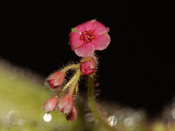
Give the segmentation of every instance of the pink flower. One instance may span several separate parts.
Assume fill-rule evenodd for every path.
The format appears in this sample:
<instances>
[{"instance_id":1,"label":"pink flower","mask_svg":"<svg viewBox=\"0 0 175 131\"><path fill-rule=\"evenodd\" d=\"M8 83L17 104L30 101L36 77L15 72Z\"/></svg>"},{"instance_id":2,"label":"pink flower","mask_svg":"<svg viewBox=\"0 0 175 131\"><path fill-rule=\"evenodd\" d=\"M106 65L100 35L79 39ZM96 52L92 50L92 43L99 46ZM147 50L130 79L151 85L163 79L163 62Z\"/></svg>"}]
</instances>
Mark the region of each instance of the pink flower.
<instances>
[{"instance_id":1,"label":"pink flower","mask_svg":"<svg viewBox=\"0 0 175 131\"><path fill-rule=\"evenodd\" d=\"M95 57L87 56L89 57L85 57L81 59L80 70L81 70L81 74L84 75L89 75L94 73L96 69L97 63L96 58Z\"/></svg>"},{"instance_id":2,"label":"pink flower","mask_svg":"<svg viewBox=\"0 0 175 131\"><path fill-rule=\"evenodd\" d=\"M48 113L52 112L56 107L58 103L58 96L55 96L49 99L43 104L42 109L45 109L45 112Z\"/></svg>"},{"instance_id":3,"label":"pink flower","mask_svg":"<svg viewBox=\"0 0 175 131\"><path fill-rule=\"evenodd\" d=\"M63 95L63 97L60 101L58 105L58 109L62 112L64 112L66 114L70 112L72 108L73 103L73 99L71 95L67 93L64 97Z\"/></svg>"},{"instance_id":4,"label":"pink flower","mask_svg":"<svg viewBox=\"0 0 175 131\"><path fill-rule=\"evenodd\" d=\"M47 78L46 83L48 83L52 89L58 89L60 86L61 88L61 86L64 82L65 77L65 73L60 71L61 72L57 72L49 76L49 78Z\"/></svg>"},{"instance_id":5,"label":"pink flower","mask_svg":"<svg viewBox=\"0 0 175 131\"><path fill-rule=\"evenodd\" d=\"M75 106L73 106L71 111L70 112L66 117L67 120L74 121L77 119L77 110Z\"/></svg>"},{"instance_id":6,"label":"pink flower","mask_svg":"<svg viewBox=\"0 0 175 131\"><path fill-rule=\"evenodd\" d=\"M94 54L94 50L103 50L107 48L110 42L110 37L108 34L109 30L110 29L101 23L95 20L91 20L89 21L88 21L79 25L72 29L72 31L69 36L69 41L72 51L75 51L76 54L81 57L91 56Z\"/></svg>"}]
</instances>

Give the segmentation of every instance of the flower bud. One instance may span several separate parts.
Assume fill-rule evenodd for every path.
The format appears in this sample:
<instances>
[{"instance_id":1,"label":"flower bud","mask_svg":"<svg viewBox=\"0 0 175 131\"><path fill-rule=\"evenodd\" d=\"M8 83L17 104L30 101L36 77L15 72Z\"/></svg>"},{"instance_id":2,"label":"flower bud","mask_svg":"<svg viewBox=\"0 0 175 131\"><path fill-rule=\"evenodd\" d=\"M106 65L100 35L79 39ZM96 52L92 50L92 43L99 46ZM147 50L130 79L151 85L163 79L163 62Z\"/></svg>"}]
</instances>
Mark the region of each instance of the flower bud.
<instances>
[{"instance_id":1,"label":"flower bud","mask_svg":"<svg viewBox=\"0 0 175 131\"><path fill-rule=\"evenodd\" d=\"M64 82L65 77L65 73L60 71L60 72L53 73L53 74L48 77L50 78L47 78L46 83L48 83L52 89L58 89L60 86L61 88L61 86Z\"/></svg>"},{"instance_id":2,"label":"flower bud","mask_svg":"<svg viewBox=\"0 0 175 131\"><path fill-rule=\"evenodd\" d=\"M45 109L45 112L48 113L52 112L56 107L58 103L58 96L55 96L49 99L43 104L42 109Z\"/></svg>"},{"instance_id":3,"label":"flower bud","mask_svg":"<svg viewBox=\"0 0 175 131\"><path fill-rule=\"evenodd\" d=\"M77 119L77 110L75 106L73 106L71 111L70 112L66 117L67 120L74 121Z\"/></svg>"},{"instance_id":4,"label":"flower bud","mask_svg":"<svg viewBox=\"0 0 175 131\"><path fill-rule=\"evenodd\" d=\"M58 105L58 109L62 112L64 112L66 114L70 112L72 108L73 103L73 99L71 95L67 93L64 97L63 95L63 97L60 101Z\"/></svg>"},{"instance_id":5,"label":"flower bud","mask_svg":"<svg viewBox=\"0 0 175 131\"><path fill-rule=\"evenodd\" d=\"M89 75L94 73L96 69L97 63L96 58L94 57L89 56L87 57L82 58L80 62L81 62L80 66L81 74L84 75Z\"/></svg>"}]
</instances>

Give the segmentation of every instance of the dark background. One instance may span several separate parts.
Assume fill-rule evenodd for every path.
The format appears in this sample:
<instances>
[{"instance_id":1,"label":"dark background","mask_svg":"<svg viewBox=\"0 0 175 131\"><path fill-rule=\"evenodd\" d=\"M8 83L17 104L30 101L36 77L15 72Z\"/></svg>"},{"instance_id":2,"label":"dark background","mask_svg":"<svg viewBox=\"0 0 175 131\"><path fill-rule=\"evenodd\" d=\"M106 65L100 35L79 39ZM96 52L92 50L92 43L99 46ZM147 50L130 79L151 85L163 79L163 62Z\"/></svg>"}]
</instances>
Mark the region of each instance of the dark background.
<instances>
[{"instance_id":1,"label":"dark background","mask_svg":"<svg viewBox=\"0 0 175 131\"><path fill-rule=\"evenodd\" d=\"M96 19L110 28L111 43L107 49L96 53L99 57L98 80L100 84L101 93L100 97L108 100L115 101L124 105L130 106L138 109L143 107L147 110L150 116L155 116L163 109L164 105L170 102L175 92L174 61L172 60L171 51L167 51L161 44L151 41L147 41L148 37L150 37L152 30L146 31L146 29L151 20L146 17L144 3L128 3L127 1L117 2L103 1L105 2L84 1L75 3L75 1L71 3L64 1L66 2L54 3L41 3L37 5L34 3L29 3L32 5L13 6L14 3L9 3L2 11L1 23L2 31L0 49L0 57L22 67L28 68L46 77L51 73L71 61L77 61L80 59L70 49L68 42L70 29L81 23L92 19Z\"/></svg>"}]
</instances>

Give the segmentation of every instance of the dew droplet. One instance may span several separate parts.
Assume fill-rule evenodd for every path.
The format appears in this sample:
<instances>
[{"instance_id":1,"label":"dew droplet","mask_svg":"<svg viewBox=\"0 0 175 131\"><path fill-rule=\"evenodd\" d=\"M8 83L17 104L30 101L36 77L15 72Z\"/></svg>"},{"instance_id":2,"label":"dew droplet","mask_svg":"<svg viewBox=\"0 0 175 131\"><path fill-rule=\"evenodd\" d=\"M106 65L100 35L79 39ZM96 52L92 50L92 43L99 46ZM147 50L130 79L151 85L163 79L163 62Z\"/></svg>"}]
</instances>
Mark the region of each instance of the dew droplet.
<instances>
[{"instance_id":1,"label":"dew droplet","mask_svg":"<svg viewBox=\"0 0 175 131\"><path fill-rule=\"evenodd\" d=\"M134 122L133 124L133 119L130 117L126 118L125 118L123 122L124 125L129 127L133 126Z\"/></svg>"},{"instance_id":2,"label":"dew droplet","mask_svg":"<svg viewBox=\"0 0 175 131\"><path fill-rule=\"evenodd\" d=\"M108 122L110 126L113 126L117 124L117 117L113 116L111 116L108 118Z\"/></svg>"},{"instance_id":3,"label":"dew droplet","mask_svg":"<svg viewBox=\"0 0 175 131\"><path fill-rule=\"evenodd\" d=\"M19 119L18 121L18 125L21 126L23 126L25 124L25 120L23 119Z\"/></svg>"},{"instance_id":4,"label":"dew droplet","mask_svg":"<svg viewBox=\"0 0 175 131\"><path fill-rule=\"evenodd\" d=\"M52 118L51 114L47 113L43 116L43 120L46 122L50 122L52 119Z\"/></svg>"},{"instance_id":5,"label":"dew droplet","mask_svg":"<svg viewBox=\"0 0 175 131\"><path fill-rule=\"evenodd\" d=\"M175 107L172 111L172 116L174 120L175 118Z\"/></svg>"}]
</instances>

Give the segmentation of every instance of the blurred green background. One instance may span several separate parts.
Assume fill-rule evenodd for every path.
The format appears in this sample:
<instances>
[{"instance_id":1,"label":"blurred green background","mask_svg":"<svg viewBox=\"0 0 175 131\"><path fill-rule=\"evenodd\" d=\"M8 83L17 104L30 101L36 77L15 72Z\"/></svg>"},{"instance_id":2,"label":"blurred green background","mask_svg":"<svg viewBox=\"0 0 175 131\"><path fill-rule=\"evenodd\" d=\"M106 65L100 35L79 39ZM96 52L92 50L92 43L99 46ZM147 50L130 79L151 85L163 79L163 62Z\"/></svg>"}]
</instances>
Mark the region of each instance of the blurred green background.
<instances>
[{"instance_id":1,"label":"blurred green background","mask_svg":"<svg viewBox=\"0 0 175 131\"><path fill-rule=\"evenodd\" d=\"M80 99L79 100L81 104L77 104L78 110L78 119L74 122L70 122L66 120L64 114L60 114L59 112L55 111L51 112L52 119L48 122L44 121L43 117L45 114L41 107L46 100L54 95L48 88L44 86L44 79L29 71L25 69L20 69L19 67L15 67L4 61L1 61L0 64L0 131L105 131L102 125L99 125L97 120L96 122L89 110L85 112L87 104L82 104L84 100ZM161 118L157 118L157 120L147 120L146 115L143 110L138 111L127 107L121 107L112 103L105 104L98 102L99 106L98 105L99 110L102 110L102 116L104 116L106 121L111 126L123 125L126 129L128 131L175 131L174 118L169 119L168 114L170 112L170 117L173 115L171 111L166 111L164 118L167 118L166 122ZM175 107L174 109L174 115L175 117ZM173 109L172 107L167 109Z\"/></svg>"},{"instance_id":2,"label":"blurred green background","mask_svg":"<svg viewBox=\"0 0 175 131\"><path fill-rule=\"evenodd\" d=\"M48 90L44 85L44 79L38 78L33 74L29 72L22 70L18 68L14 68L11 66L7 64L2 64L1 62L0 69L0 130L3 131L7 131L11 130L16 131L25 131L44 130L48 131L57 130L61 131L68 130L75 130L74 127L77 130L82 129L76 127L79 120L75 121L77 122L68 122L65 118L64 114L61 114L56 111L55 111L51 113L52 117L52 118L51 122L46 122L43 120L44 112L41 108L42 104L49 98L54 94Z\"/></svg>"}]
</instances>

